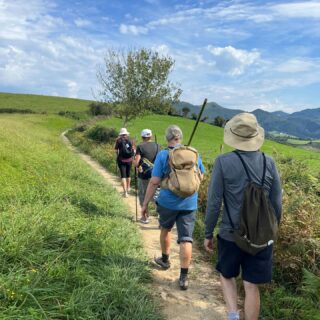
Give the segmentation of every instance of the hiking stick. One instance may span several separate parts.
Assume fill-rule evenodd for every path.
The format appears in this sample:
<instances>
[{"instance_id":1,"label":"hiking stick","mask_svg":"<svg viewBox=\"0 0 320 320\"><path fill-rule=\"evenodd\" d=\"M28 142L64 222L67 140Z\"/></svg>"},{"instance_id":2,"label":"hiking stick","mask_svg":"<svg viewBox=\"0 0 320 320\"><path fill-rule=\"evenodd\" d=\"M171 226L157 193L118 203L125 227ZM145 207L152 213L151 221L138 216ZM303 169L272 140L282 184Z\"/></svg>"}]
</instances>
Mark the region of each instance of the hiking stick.
<instances>
[{"instance_id":1,"label":"hiking stick","mask_svg":"<svg viewBox=\"0 0 320 320\"><path fill-rule=\"evenodd\" d=\"M190 146L192 140L195 132L197 128L198 124L200 120L205 107L207 102L207 98L206 97L203 103L202 107L199 114L192 132L188 143L187 146Z\"/></svg>"},{"instance_id":2,"label":"hiking stick","mask_svg":"<svg viewBox=\"0 0 320 320\"><path fill-rule=\"evenodd\" d=\"M135 189L135 209L136 223L138 220L138 194L137 177L137 168L138 167L134 166L134 173ZM136 142L135 143L135 152L136 150ZM136 141L136 137L135 136L135 141Z\"/></svg>"},{"instance_id":3,"label":"hiking stick","mask_svg":"<svg viewBox=\"0 0 320 320\"><path fill-rule=\"evenodd\" d=\"M134 171L135 187L135 209L136 219L136 223L138 220L138 194L137 179L137 168L135 167Z\"/></svg>"}]
</instances>

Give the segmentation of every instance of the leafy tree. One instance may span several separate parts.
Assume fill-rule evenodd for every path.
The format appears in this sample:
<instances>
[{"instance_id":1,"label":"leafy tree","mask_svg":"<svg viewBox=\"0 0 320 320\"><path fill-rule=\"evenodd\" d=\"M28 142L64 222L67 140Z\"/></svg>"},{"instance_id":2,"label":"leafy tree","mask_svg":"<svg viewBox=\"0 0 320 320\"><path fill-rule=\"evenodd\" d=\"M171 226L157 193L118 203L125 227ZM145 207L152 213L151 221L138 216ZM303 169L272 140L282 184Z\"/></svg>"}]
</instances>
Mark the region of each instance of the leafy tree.
<instances>
[{"instance_id":1,"label":"leafy tree","mask_svg":"<svg viewBox=\"0 0 320 320\"><path fill-rule=\"evenodd\" d=\"M225 119L223 117L219 116L215 117L214 120L213 125L220 127L223 127L225 122Z\"/></svg>"},{"instance_id":2,"label":"leafy tree","mask_svg":"<svg viewBox=\"0 0 320 320\"><path fill-rule=\"evenodd\" d=\"M168 113L172 104L177 102L182 90L168 80L169 75L172 70L175 61L171 57L165 56L161 56L158 52L142 48L144 49L123 51L109 50L104 59L104 65L98 72L97 77L102 89L100 95L104 101L113 103L116 112L123 120L125 126L131 120L149 113Z\"/></svg>"},{"instance_id":3,"label":"leafy tree","mask_svg":"<svg viewBox=\"0 0 320 320\"><path fill-rule=\"evenodd\" d=\"M191 116L192 119L195 120L196 120L198 116L197 115L196 113L192 113Z\"/></svg>"},{"instance_id":4,"label":"leafy tree","mask_svg":"<svg viewBox=\"0 0 320 320\"><path fill-rule=\"evenodd\" d=\"M183 117L187 117L188 113L190 112L190 108L186 107L183 107L182 109Z\"/></svg>"}]
</instances>

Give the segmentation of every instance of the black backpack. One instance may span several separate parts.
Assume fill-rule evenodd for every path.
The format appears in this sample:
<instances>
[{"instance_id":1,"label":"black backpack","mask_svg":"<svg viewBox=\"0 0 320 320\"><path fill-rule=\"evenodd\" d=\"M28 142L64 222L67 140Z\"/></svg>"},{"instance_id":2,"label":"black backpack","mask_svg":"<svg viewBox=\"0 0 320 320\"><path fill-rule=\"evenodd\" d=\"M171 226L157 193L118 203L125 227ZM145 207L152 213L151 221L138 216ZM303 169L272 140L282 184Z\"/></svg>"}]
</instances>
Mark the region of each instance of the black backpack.
<instances>
[{"instance_id":1,"label":"black backpack","mask_svg":"<svg viewBox=\"0 0 320 320\"><path fill-rule=\"evenodd\" d=\"M240 212L240 221L239 228L235 228L230 215L226 201L224 200L224 205L233 231L232 231L234 240L237 246L244 251L252 255L256 255L260 251L273 244L276 239L278 229L278 225L274 209L263 187L265 179L266 169L266 158L263 152L263 172L261 184L258 184L252 181L247 167L244 160L238 152L234 151L241 161L249 181L244 190L242 204Z\"/></svg>"},{"instance_id":2,"label":"black backpack","mask_svg":"<svg viewBox=\"0 0 320 320\"><path fill-rule=\"evenodd\" d=\"M134 154L134 152L132 144L130 140L125 139L121 139L120 143L119 154L121 158L126 159L131 158Z\"/></svg>"}]
</instances>

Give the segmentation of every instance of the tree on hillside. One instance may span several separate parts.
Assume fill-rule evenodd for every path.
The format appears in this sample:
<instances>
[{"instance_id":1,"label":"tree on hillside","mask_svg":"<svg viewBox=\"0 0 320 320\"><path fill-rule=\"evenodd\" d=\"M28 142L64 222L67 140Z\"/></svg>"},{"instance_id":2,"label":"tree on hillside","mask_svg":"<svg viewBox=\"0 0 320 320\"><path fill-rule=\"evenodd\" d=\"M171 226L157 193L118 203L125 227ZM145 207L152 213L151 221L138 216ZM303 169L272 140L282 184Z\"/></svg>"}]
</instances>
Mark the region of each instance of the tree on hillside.
<instances>
[{"instance_id":1,"label":"tree on hillside","mask_svg":"<svg viewBox=\"0 0 320 320\"><path fill-rule=\"evenodd\" d=\"M213 125L220 127L223 127L225 123L225 119L223 117L219 116L215 117L214 120Z\"/></svg>"},{"instance_id":2,"label":"tree on hillside","mask_svg":"<svg viewBox=\"0 0 320 320\"><path fill-rule=\"evenodd\" d=\"M183 117L187 117L188 113L190 112L190 108L188 107L183 107L182 109Z\"/></svg>"},{"instance_id":3,"label":"tree on hillside","mask_svg":"<svg viewBox=\"0 0 320 320\"><path fill-rule=\"evenodd\" d=\"M170 57L161 55L157 52L149 49L136 49L125 51L109 50L104 59L104 66L97 72L97 77L101 87L100 95L104 101L112 103L116 112L123 120L124 127L131 120L137 117L150 113L159 113L164 114L168 112L172 104L177 102L182 90L168 80L168 78L174 64L174 60Z\"/></svg>"}]
</instances>

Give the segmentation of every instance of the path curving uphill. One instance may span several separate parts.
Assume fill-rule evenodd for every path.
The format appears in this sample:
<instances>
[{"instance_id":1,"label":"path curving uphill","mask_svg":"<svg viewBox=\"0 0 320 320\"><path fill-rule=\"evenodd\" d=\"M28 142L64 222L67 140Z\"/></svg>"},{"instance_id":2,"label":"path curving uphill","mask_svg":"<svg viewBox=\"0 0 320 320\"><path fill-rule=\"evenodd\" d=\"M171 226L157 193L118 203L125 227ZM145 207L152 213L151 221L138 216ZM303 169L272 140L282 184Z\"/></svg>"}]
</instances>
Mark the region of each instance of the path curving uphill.
<instances>
[{"instance_id":1,"label":"path curving uphill","mask_svg":"<svg viewBox=\"0 0 320 320\"><path fill-rule=\"evenodd\" d=\"M224 320L226 313L218 277L213 271L211 265L203 260L197 248L193 248L193 261L189 273L189 287L187 291L181 291L178 286L177 280L179 276L180 269L179 262L179 248L176 242L177 236L174 228L170 258L171 262L171 267L168 271L160 270L155 266L152 270L153 279L152 290L159 297L162 304L161 307L168 320ZM159 233L158 224L156 218L152 217L153 218L148 225L139 225L141 234L146 252L152 262L155 255L160 255ZM109 172L89 156L80 152L71 145L64 132L61 137L68 148L75 152L88 164L104 178L108 184L110 184L120 193L122 190L120 179ZM134 196L130 195L124 200L127 204L132 215L135 216L136 201Z\"/></svg>"}]
</instances>

